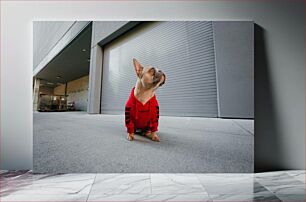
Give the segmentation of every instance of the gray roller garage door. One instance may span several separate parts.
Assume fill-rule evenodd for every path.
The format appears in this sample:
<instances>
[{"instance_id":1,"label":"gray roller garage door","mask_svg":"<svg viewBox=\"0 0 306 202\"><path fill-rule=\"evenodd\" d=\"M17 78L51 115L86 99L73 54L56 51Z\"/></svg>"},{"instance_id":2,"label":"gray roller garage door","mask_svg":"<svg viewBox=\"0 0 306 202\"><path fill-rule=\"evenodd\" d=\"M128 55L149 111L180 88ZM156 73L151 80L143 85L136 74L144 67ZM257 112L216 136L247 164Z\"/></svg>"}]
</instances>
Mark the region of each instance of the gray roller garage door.
<instances>
[{"instance_id":1,"label":"gray roller garage door","mask_svg":"<svg viewBox=\"0 0 306 202\"><path fill-rule=\"evenodd\" d=\"M130 93L131 88L135 85L136 79L132 59L137 58L144 65L153 65L163 70L167 77L166 84L157 90L157 97L159 102L161 115L180 116L192 116L217 117L217 98L215 64L213 34L212 25L211 21L174 21L170 22L149 22L142 24L126 33L119 38L104 47L101 109L101 113L108 114L123 114L125 103Z\"/></svg>"}]
</instances>

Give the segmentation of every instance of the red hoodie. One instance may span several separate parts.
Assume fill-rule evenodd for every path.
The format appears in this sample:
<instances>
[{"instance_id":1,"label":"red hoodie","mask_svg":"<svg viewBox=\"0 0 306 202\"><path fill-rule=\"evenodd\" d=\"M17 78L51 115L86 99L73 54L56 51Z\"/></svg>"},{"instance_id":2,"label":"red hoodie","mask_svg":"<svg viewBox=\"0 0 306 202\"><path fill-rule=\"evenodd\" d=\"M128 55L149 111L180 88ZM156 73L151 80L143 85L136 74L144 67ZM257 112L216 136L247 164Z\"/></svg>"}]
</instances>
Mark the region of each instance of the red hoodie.
<instances>
[{"instance_id":1,"label":"red hoodie","mask_svg":"<svg viewBox=\"0 0 306 202\"><path fill-rule=\"evenodd\" d=\"M158 130L159 110L159 106L155 95L148 101L143 105L134 95L134 91L135 87L133 87L128 100L127 101L125 107L125 125L127 128L127 132L130 133L134 133L136 129L149 129L153 132L157 131Z\"/></svg>"}]
</instances>

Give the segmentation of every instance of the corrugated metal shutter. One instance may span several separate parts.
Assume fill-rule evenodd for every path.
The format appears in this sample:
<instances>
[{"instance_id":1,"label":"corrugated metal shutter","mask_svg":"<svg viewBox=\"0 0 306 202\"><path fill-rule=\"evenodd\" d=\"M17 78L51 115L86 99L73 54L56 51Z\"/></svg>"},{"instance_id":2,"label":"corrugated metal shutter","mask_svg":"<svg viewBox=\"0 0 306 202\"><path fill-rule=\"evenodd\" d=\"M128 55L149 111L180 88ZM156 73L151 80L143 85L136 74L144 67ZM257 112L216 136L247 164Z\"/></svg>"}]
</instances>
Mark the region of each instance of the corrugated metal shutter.
<instances>
[{"instance_id":1,"label":"corrugated metal shutter","mask_svg":"<svg viewBox=\"0 0 306 202\"><path fill-rule=\"evenodd\" d=\"M137 58L144 65L150 65L155 66L163 70L167 77L165 85L157 90L157 96L160 107L160 111L161 115L181 116L192 116L217 117L217 98L215 64L214 47L212 25L212 21L172 21L170 22L149 22L144 25L140 25L104 47L103 72L101 108L101 113L110 114L123 114L125 103L130 93L131 88L135 85L136 79L132 59Z\"/></svg>"}]
</instances>

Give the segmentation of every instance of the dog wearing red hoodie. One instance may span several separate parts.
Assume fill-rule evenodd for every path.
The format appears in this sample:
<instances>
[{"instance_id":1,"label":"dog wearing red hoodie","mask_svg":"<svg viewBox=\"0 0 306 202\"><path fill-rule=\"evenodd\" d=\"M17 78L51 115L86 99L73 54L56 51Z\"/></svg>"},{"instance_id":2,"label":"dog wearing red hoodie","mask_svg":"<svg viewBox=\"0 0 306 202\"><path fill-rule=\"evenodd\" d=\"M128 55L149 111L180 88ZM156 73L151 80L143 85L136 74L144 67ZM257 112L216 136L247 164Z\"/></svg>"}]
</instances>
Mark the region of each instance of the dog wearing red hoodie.
<instances>
[{"instance_id":1,"label":"dog wearing red hoodie","mask_svg":"<svg viewBox=\"0 0 306 202\"><path fill-rule=\"evenodd\" d=\"M127 139L131 141L134 139L134 134L139 131L154 141L160 142L160 139L157 133L158 129L159 113L159 106L156 97L155 93L157 89L165 83L166 75L160 70L152 66L143 67L134 57L133 62L135 71L137 78L136 85L132 89L128 100L125 105L125 125L127 129Z\"/></svg>"}]
</instances>

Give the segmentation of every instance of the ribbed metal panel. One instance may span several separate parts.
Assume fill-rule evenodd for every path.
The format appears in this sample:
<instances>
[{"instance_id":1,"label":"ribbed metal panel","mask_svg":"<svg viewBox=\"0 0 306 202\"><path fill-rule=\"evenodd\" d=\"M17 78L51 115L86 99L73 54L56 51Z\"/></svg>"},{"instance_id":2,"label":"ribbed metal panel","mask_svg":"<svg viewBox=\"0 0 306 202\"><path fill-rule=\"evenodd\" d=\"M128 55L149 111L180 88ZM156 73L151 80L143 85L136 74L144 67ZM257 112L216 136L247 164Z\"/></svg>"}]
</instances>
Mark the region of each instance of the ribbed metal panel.
<instances>
[{"instance_id":1,"label":"ribbed metal panel","mask_svg":"<svg viewBox=\"0 0 306 202\"><path fill-rule=\"evenodd\" d=\"M212 21L172 21L170 22L160 22L148 23L135 28L126 34L112 42L104 47L103 74L101 108L101 113L112 114L123 114L125 103L130 93L131 88L135 85L136 79L132 59L137 58L144 65L150 65L158 67L164 71L167 79L165 85L157 90L157 97L160 107L160 115L183 116L192 116L217 117L217 96L216 83L215 62L212 26Z\"/></svg>"}]
</instances>

